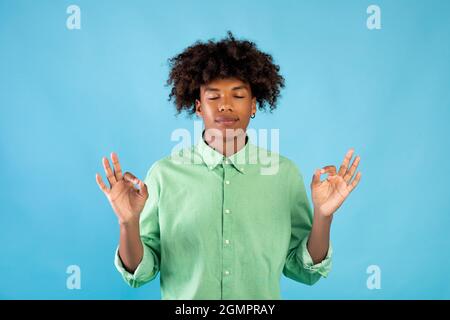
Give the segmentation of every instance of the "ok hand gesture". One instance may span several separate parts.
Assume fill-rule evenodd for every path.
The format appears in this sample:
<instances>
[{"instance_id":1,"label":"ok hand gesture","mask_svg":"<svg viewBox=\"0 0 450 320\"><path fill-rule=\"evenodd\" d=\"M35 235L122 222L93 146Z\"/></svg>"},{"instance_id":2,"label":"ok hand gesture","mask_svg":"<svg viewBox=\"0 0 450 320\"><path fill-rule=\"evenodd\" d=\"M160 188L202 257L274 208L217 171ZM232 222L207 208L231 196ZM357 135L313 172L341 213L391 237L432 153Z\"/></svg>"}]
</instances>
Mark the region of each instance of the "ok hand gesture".
<instances>
[{"instance_id":1,"label":"ok hand gesture","mask_svg":"<svg viewBox=\"0 0 450 320\"><path fill-rule=\"evenodd\" d=\"M114 171L113 173L108 160L105 156L102 160L107 179L109 183L109 187L105 185L101 177L97 172L96 179L98 185L109 201L119 220L119 224L126 224L132 222L139 222L139 217L142 210L148 197L148 191L146 185L132 174L128 172L122 175L122 171L117 154L113 152L111 155ZM138 189L133 185L139 185Z\"/></svg>"},{"instance_id":2,"label":"ok hand gesture","mask_svg":"<svg viewBox=\"0 0 450 320\"><path fill-rule=\"evenodd\" d=\"M361 176L361 172L359 172L353 177L360 161L359 155L355 158L350 168L348 167L353 154L354 150L350 149L347 153L340 168L338 173L336 175L336 167L332 165L323 167L322 169L317 169L314 174L311 185L312 197L315 211L324 216L329 217L338 209L360 181ZM329 173L327 179L323 181L320 180L320 176L325 173Z\"/></svg>"}]
</instances>

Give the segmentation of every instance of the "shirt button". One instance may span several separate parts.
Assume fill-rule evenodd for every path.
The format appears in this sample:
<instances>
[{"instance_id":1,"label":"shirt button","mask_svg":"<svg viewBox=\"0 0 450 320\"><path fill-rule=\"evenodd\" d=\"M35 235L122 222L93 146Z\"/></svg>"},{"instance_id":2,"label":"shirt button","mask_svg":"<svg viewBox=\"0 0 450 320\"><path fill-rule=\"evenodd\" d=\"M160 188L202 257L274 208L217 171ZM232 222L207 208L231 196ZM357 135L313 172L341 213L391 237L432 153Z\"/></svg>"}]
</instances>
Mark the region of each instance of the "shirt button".
<instances>
[{"instance_id":1,"label":"shirt button","mask_svg":"<svg viewBox=\"0 0 450 320\"><path fill-rule=\"evenodd\" d=\"M225 270L224 273L225 275L229 275L231 273L227 270Z\"/></svg>"},{"instance_id":2,"label":"shirt button","mask_svg":"<svg viewBox=\"0 0 450 320\"><path fill-rule=\"evenodd\" d=\"M230 240L226 239L225 241L225 245L226 243L228 245L230 242Z\"/></svg>"},{"instance_id":3,"label":"shirt button","mask_svg":"<svg viewBox=\"0 0 450 320\"><path fill-rule=\"evenodd\" d=\"M229 164L230 163L228 159L225 159L225 164Z\"/></svg>"},{"instance_id":4,"label":"shirt button","mask_svg":"<svg viewBox=\"0 0 450 320\"><path fill-rule=\"evenodd\" d=\"M209 166L209 169L213 169L214 167L213 166Z\"/></svg>"},{"instance_id":5,"label":"shirt button","mask_svg":"<svg viewBox=\"0 0 450 320\"><path fill-rule=\"evenodd\" d=\"M244 172L244 168L240 168L242 172L243 170Z\"/></svg>"},{"instance_id":6,"label":"shirt button","mask_svg":"<svg viewBox=\"0 0 450 320\"><path fill-rule=\"evenodd\" d=\"M228 180L225 181L226 184L230 184L230 181Z\"/></svg>"},{"instance_id":7,"label":"shirt button","mask_svg":"<svg viewBox=\"0 0 450 320\"><path fill-rule=\"evenodd\" d=\"M230 211L231 210L227 209L226 208L225 213L229 214L227 213L230 213Z\"/></svg>"}]
</instances>

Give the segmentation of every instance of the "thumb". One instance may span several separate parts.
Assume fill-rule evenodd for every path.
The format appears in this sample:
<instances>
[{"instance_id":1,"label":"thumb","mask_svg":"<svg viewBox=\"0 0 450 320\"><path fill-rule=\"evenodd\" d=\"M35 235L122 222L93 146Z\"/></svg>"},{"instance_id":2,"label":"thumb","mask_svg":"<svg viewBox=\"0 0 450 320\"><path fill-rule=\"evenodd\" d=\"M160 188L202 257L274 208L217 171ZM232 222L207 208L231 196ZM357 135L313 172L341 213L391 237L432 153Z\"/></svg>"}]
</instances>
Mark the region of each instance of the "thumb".
<instances>
[{"instance_id":1,"label":"thumb","mask_svg":"<svg viewBox=\"0 0 450 320\"><path fill-rule=\"evenodd\" d=\"M318 168L320 169L316 169L313 176L311 185L312 187L320 185L321 181L320 180L321 175L324 171L325 170Z\"/></svg>"},{"instance_id":2,"label":"thumb","mask_svg":"<svg viewBox=\"0 0 450 320\"><path fill-rule=\"evenodd\" d=\"M143 196L148 196L148 192L146 184L139 179L131 173L130 172L126 172L123 176L124 180L131 182L133 185L137 185L139 186L138 193Z\"/></svg>"}]
</instances>

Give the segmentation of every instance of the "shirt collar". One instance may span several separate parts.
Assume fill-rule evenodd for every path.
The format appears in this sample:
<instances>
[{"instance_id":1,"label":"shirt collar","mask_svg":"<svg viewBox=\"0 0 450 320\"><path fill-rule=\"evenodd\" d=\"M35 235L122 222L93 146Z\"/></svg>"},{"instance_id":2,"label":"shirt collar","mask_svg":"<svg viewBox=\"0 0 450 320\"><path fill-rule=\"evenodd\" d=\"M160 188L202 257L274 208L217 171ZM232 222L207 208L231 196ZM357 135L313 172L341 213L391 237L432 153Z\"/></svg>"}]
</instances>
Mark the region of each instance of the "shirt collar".
<instances>
[{"instance_id":1,"label":"shirt collar","mask_svg":"<svg viewBox=\"0 0 450 320\"><path fill-rule=\"evenodd\" d=\"M253 162L251 162L257 154L256 150L256 146L251 142L249 137L250 136L246 135L246 144L239 151L228 157L226 157L207 144L204 139L204 129L202 134L197 143L196 148L197 151L203 161L207 166L209 170L213 170L216 166L222 163L226 164L229 163L233 165L240 173L245 174L247 167Z\"/></svg>"}]
</instances>

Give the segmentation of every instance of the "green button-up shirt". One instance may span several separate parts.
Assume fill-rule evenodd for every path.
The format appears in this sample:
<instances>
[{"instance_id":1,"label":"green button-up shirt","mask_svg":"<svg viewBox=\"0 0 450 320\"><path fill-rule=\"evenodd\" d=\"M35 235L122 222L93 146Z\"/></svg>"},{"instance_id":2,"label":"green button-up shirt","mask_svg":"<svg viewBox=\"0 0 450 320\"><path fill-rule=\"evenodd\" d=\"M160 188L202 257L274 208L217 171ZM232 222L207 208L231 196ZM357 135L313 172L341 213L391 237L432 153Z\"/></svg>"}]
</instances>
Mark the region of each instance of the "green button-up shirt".
<instances>
[{"instance_id":1,"label":"green button-up shirt","mask_svg":"<svg viewBox=\"0 0 450 320\"><path fill-rule=\"evenodd\" d=\"M230 157L226 157L212 148L200 137L198 142L154 163L149 169L145 179L150 195L140 216L140 233L144 250L143 259L133 274L126 272L116 249L115 266L130 286L138 287L152 280L160 273L161 299L280 299L280 280L281 274L296 281L310 285L318 281L321 276L326 277L330 271L332 250L330 245L326 259L314 265L306 246L312 223L312 212L306 193L302 175L295 164L287 158L257 146L248 139L244 147Z\"/></svg>"}]
</instances>

